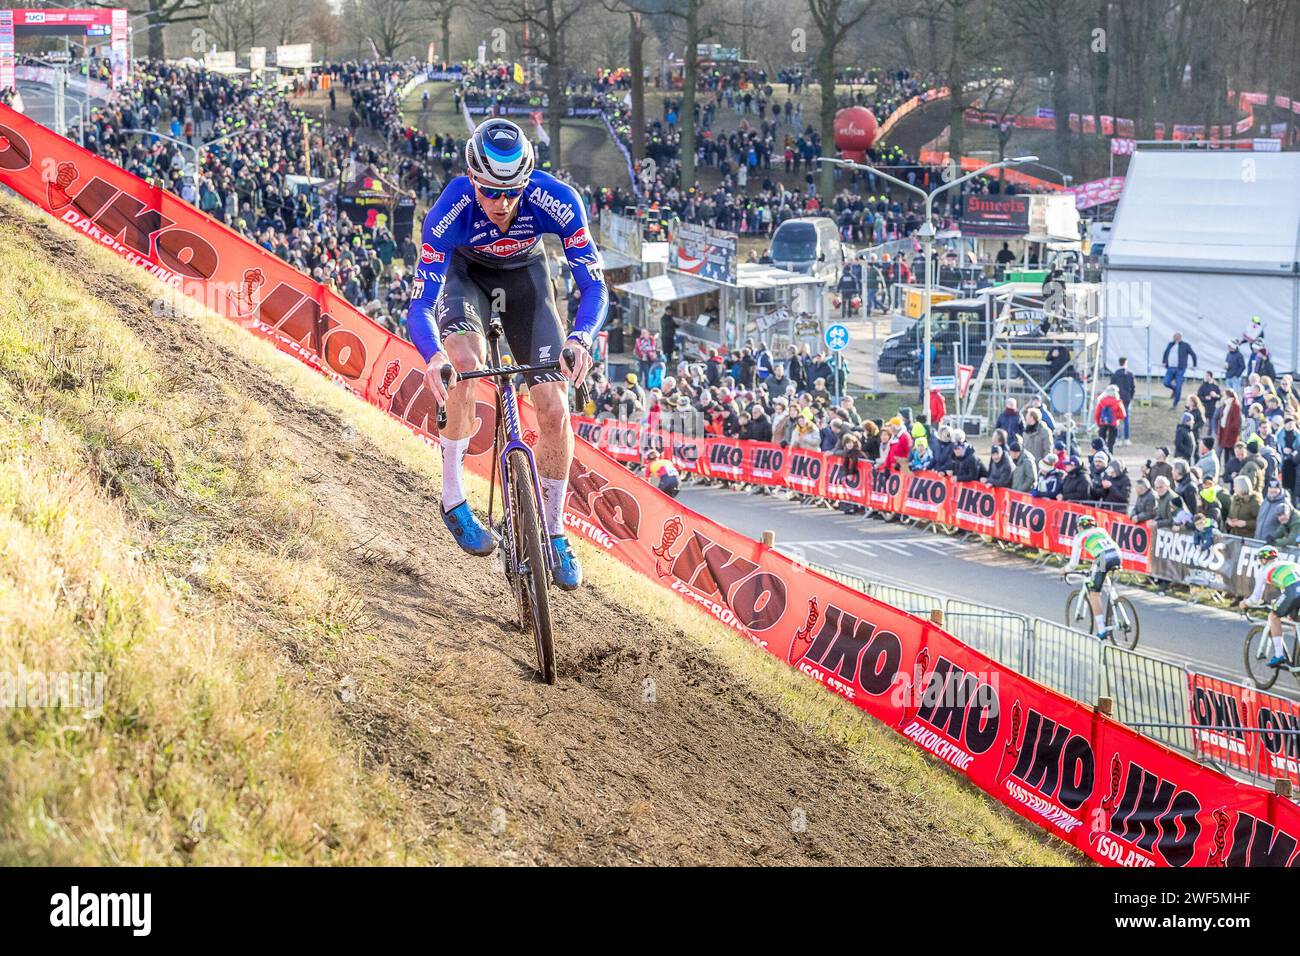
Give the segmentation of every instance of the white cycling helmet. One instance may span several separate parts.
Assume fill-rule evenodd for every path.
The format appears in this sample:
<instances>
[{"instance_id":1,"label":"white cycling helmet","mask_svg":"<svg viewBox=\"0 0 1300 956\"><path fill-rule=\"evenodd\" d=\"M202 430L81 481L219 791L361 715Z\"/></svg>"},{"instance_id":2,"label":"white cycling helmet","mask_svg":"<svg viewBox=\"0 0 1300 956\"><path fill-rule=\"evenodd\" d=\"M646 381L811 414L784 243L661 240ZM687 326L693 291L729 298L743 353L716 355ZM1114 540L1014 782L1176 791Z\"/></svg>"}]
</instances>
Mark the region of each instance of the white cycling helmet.
<instances>
[{"instance_id":1,"label":"white cycling helmet","mask_svg":"<svg viewBox=\"0 0 1300 956\"><path fill-rule=\"evenodd\" d=\"M534 169L535 159L532 144L518 125L506 119L492 118L479 125L466 143L465 154L467 168L472 179L484 187L503 189L519 188L526 184Z\"/></svg>"}]
</instances>

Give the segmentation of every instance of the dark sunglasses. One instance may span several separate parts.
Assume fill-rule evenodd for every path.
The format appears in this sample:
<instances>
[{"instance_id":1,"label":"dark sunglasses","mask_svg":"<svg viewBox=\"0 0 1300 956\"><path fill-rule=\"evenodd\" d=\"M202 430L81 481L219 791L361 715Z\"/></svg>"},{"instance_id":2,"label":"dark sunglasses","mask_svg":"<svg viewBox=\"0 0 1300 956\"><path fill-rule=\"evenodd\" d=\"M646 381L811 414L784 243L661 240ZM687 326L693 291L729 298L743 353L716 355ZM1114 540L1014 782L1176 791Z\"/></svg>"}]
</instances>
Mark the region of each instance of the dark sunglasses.
<instances>
[{"instance_id":1,"label":"dark sunglasses","mask_svg":"<svg viewBox=\"0 0 1300 956\"><path fill-rule=\"evenodd\" d=\"M481 185L476 182L475 185L478 190L485 199L493 200L501 198L515 199L521 196L524 191L523 187L506 189L492 188Z\"/></svg>"}]
</instances>

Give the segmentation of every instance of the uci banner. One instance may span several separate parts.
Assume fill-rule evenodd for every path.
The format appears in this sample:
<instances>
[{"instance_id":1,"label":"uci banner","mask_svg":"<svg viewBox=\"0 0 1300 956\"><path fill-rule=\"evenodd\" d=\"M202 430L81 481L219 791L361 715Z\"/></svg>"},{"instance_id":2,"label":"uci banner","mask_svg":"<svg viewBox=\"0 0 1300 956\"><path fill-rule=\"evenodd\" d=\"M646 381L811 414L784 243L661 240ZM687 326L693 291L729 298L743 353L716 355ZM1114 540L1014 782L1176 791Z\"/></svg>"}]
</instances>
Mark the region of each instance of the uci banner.
<instances>
[{"instance_id":1,"label":"uci banner","mask_svg":"<svg viewBox=\"0 0 1300 956\"><path fill-rule=\"evenodd\" d=\"M745 638L885 723L1012 809L1100 862L1120 866L1291 865L1297 859L1300 808L1266 791L1235 782L979 654L933 624L858 593L677 504L585 441L577 441L564 520L577 535L719 620ZM194 278L184 294L204 294L211 283L240 280L262 269L235 319L394 416L426 440L435 436L436 412L415 346L389 336L354 309L188 205L114 168L9 110L0 109L0 182L164 280ZM475 423L466 459L479 475L488 474L495 425L491 386L480 382ZM824 492L823 455L803 452L793 476ZM902 483L897 474L885 474L885 491L901 506ZM528 433L537 429L531 408L524 408Z\"/></svg>"}]
</instances>

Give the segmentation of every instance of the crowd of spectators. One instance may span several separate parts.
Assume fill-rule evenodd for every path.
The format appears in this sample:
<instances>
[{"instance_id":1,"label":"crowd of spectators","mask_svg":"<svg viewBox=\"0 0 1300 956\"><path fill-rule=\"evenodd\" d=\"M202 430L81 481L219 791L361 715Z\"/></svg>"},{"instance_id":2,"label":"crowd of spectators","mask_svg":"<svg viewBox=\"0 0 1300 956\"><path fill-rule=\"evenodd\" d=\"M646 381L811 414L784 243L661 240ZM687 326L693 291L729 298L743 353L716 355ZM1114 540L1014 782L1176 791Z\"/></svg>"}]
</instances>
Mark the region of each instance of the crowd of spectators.
<instances>
[{"instance_id":1,"label":"crowd of spectators","mask_svg":"<svg viewBox=\"0 0 1300 956\"><path fill-rule=\"evenodd\" d=\"M338 63L329 65L331 114L337 110L337 86L349 91L353 102L347 122L303 124L309 116L295 105L296 98L318 89L319 75L297 88L280 89L201 69L141 59L132 81L109 106L93 109L84 133L87 148L151 183L163 186L335 291L393 331L398 331L409 295L415 248L409 236L398 240L387 226L366 227L337 212L333 191L366 168L393 175L396 189L413 188L429 200L442 186L430 176L427 154L435 145L403 123L395 93L413 72L410 64ZM363 126L375 134L369 139L358 134ZM169 139L131 130L158 131Z\"/></svg>"},{"instance_id":2,"label":"crowd of spectators","mask_svg":"<svg viewBox=\"0 0 1300 956\"><path fill-rule=\"evenodd\" d=\"M1119 512L1159 528L1185 529L1207 548L1217 535L1235 535L1300 548L1300 387L1290 374L1274 377L1254 371L1238 350L1248 343L1234 339L1228 350L1247 363L1233 387L1208 370L1196 391L1181 402L1174 448L1161 447L1132 474L1126 462L1113 454L1117 431L1128 415L1132 394L1121 389L1133 376L1121 365L1094 405L1095 438L1056 420L1036 396L1023 407L1010 397L994 423L988 455L978 453L963 431L942 422L936 427L925 417L863 420L845 395L830 356L792 348L777 356L761 341L724 355L712 349L703 363L665 362L656 338L643 329L634 348L639 370L611 383L598 368L593 410L598 417L615 418L689 436L725 436L823 452L842 458L849 467L862 460L879 467L949 475L956 481L1003 487L1039 498L1087 504Z\"/></svg>"}]
</instances>

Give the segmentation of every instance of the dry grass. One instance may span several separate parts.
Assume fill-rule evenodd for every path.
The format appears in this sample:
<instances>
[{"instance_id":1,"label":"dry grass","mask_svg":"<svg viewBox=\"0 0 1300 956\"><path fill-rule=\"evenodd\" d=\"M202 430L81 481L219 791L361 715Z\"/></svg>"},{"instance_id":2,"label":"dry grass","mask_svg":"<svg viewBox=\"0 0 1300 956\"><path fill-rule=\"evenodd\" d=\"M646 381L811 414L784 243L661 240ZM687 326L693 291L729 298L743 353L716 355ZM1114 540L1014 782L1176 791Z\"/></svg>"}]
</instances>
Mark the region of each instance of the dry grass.
<instances>
[{"instance_id":1,"label":"dry grass","mask_svg":"<svg viewBox=\"0 0 1300 956\"><path fill-rule=\"evenodd\" d=\"M0 539L0 673L92 673L105 679L101 714L74 706L5 708L0 715L0 862L55 864L391 863L424 860L405 846L397 792L383 775L367 772L338 731L330 701L296 684L275 644L244 621L244 592L283 608L305 640L326 641L362 626L339 599L345 591L320 556L332 545L327 527L303 528L310 505L281 479L274 426L232 395L229 414L215 415L186 384L186 373L163 367L102 302L87 297L74 279L44 268L42 252L21 232L0 236ZM192 582L223 581L228 595ZM103 256L91 256L90 268L109 267Z\"/></svg>"}]
</instances>

